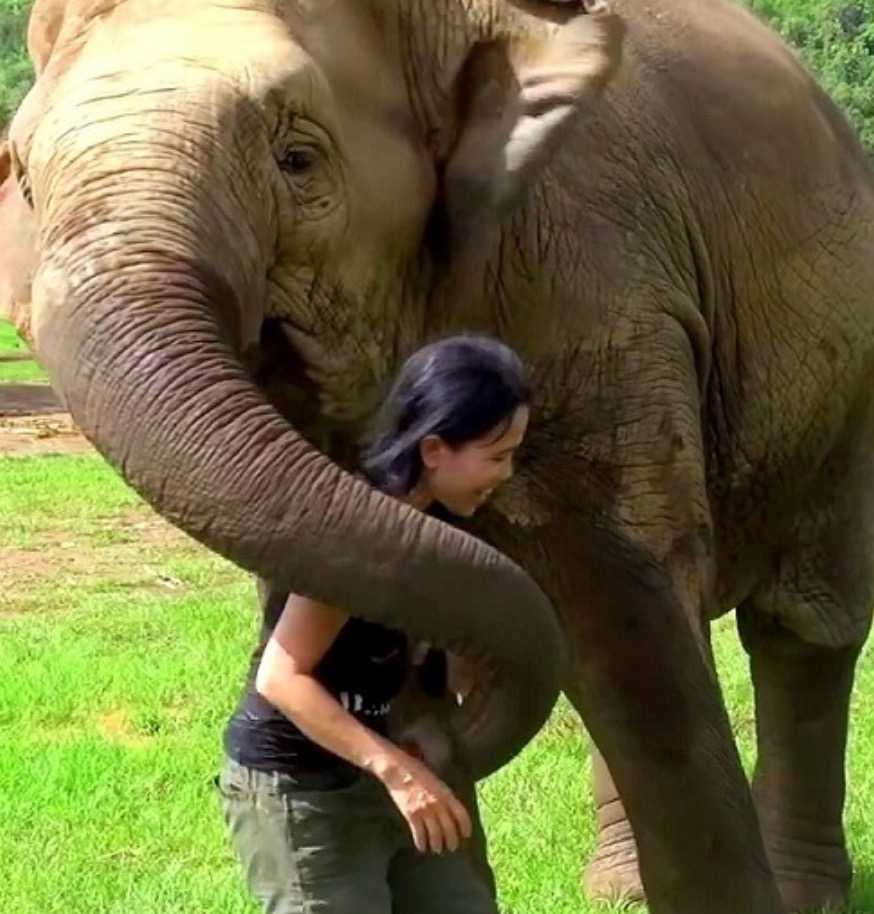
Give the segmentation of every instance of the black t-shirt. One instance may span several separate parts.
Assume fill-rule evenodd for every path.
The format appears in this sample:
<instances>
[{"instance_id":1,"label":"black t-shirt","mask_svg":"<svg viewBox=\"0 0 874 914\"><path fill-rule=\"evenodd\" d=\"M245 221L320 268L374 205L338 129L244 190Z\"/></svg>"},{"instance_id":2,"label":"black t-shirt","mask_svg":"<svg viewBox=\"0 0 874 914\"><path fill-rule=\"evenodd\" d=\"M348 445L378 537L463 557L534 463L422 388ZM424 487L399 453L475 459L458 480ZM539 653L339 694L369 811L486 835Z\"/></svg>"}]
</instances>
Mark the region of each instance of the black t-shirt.
<instances>
[{"instance_id":1,"label":"black t-shirt","mask_svg":"<svg viewBox=\"0 0 874 914\"><path fill-rule=\"evenodd\" d=\"M386 735L388 715L392 701L401 690L409 667L408 639L403 633L356 618L350 618L313 672L313 676L360 722L382 735ZM258 693L254 686L254 679L263 649L270 635L271 627L255 652L247 689L225 732L225 748L232 759L251 768L296 774L350 769L349 763L310 740L285 715Z\"/></svg>"},{"instance_id":2,"label":"black t-shirt","mask_svg":"<svg viewBox=\"0 0 874 914\"><path fill-rule=\"evenodd\" d=\"M246 690L225 732L225 751L236 761L251 768L292 774L337 772L346 778L358 772L354 766L310 740L280 711L256 691L255 679L263 651L284 608L288 594L262 590L263 618L259 642L252 656ZM410 668L408 639L404 633L353 617L343 626L334 642L313 672L314 677L360 722L382 735L386 735L388 713L393 699L399 694ZM433 697L444 694L447 687L446 655L441 651L431 650L419 672L420 686ZM427 513L451 523L454 517L436 504Z\"/></svg>"}]
</instances>

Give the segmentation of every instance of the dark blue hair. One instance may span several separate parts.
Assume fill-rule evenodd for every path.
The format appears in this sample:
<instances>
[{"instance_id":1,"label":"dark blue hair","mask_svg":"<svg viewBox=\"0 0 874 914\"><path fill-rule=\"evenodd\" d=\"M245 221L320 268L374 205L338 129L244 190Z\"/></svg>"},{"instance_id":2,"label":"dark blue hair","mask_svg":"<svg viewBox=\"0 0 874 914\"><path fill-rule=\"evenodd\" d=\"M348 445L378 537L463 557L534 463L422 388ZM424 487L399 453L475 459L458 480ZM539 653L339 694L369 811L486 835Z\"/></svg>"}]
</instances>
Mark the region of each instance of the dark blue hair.
<instances>
[{"instance_id":1,"label":"dark blue hair","mask_svg":"<svg viewBox=\"0 0 874 914\"><path fill-rule=\"evenodd\" d=\"M405 362L375 419L362 458L362 469L375 486L393 495L404 495L416 485L422 472L420 443L426 436L437 435L451 447L457 447L482 436L511 418L517 408L530 402L531 395L521 360L511 348L494 338L476 335L461 335L443 339L420 348Z\"/></svg>"}]
</instances>

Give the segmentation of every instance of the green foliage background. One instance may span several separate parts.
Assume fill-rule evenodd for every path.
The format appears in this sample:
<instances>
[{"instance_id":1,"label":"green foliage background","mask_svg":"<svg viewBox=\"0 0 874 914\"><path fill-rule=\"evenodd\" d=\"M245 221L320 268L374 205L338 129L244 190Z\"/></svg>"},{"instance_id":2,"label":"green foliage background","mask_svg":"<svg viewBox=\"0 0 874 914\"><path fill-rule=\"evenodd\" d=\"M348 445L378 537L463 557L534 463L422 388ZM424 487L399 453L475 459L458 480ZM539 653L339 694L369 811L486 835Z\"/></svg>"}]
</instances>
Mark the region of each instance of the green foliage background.
<instances>
[{"instance_id":1,"label":"green foliage background","mask_svg":"<svg viewBox=\"0 0 874 914\"><path fill-rule=\"evenodd\" d=\"M7 125L31 84L33 73L25 49L25 42L28 13L33 0L0 0L0 136L4 132Z\"/></svg>"},{"instance_id":2,"label":"green foliage background","mask_svg":"<svg viewBox=\"0 0 874 914\"><path fill-rule=\"evenodd\" d=\"M768 20L795 46L832 95L850 116L866 146L874 157L874 0L746 0L747 5ZM33 75L24 50L27 16L32 0L0 0L0 131L7 124L28 88Z\"/></svg>"},{"instance_id":3,"label":"green foliage background","mask_svg":"<svg viewBox=\"0 0 874 914\"><path fill-rule=\"evenodd\" d=\"M874 156L874 0L747 0L747 5L772 23L794 47L800 50L802 56L832 96L846 111L870 153Z\"/></svg>"}]
</instances>

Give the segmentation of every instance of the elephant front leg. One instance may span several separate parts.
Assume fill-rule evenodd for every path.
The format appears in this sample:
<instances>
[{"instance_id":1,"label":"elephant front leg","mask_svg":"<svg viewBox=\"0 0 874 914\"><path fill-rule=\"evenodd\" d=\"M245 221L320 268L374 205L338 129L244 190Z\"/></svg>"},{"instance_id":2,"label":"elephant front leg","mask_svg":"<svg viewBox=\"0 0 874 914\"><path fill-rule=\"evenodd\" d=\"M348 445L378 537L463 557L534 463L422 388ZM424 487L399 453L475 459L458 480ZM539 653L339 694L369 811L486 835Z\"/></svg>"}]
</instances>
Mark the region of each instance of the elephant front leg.
<instances>
[{"instance_id":1,"label":"elephant front leg","mask_svg":"<svg viewBox=\"0 0 874 914\"><path fill-rule=\"evenodd\" d=\"M637 843L623 803L604 757L595 744L591 742L591 779L593 795L596 804L597 830L596 848L585 870L584 889L589 899L606 902L621 901L643 903L646 899L639 868ZM715 670L709 624L703 623L702 637L706 638L703 644L710 669Z\"/></svg>"},{"instance_id":2,"label":"elephant front leg","mask_svg":"<svg viewBox=\"0 0 874 914\"><path fill-rule=\"evenodd\" d=\"M791 632L763 618L758 610L749 604L739 611L739 628L749 656L755 689L758 754L753 791L769 856L787 912L843 908L848 902L852 870L845 842L842 818L845 795L844 761L850 697L858 648L833 649L806 644Z\"/></svg>"},{"instance_id":3,"label":"elephant front leg","mask_svg":"<svg viewBox=\"0 0 874 914\"><path fill-rule=\"evenodd\" d=\"M578 579L581 611L572 620L576 654L574 674L567 691L609 764L636 839L642 885L652 914L781 914L782 906L764 848L752 800L713 673L708 665L707 650L676 594L676 588L668 573L629 543L588 542L581 566L585 571ZM600 861L602 885L635 890L631 838L622 818L621 805L613 801L605 770L595 773L606 792L600 796L604 826L612 831L618 853L612 861L605 855Z\"/></svg>"},{"instance_id":4,"label":"elephant front leg","mask_svg":"<svg viewBox=\"0 0 874 914\"><path fill-rule=\"evenodd\" d=\"M624 287L607 335L589 354L598 371L540 441L532 430L532 446L544 455L539 466L552 514L538 544L546 562L543 574L561 610L574 654L565 689L609 766L637 843L640 875L651 914L782 914L782 905L764 847L753 801L709 659L703 621L713 607L716 572L699 392L710 349L694 303L659 295L658 302L630 299ZM577 424L581 430L578 450L554 448L563 427L569 436ZM586 372L588 363L582 356L572 365Z\"/></svg>"},{"instance_id":5,"label":"elephant front leg","mask_svg":"<svg viewBox=\"0 0 874 914\"><path fill-rule=\"evenodd\" d=\"M637 847L633 832L622 802L606 763L596 746L592 743L592 783L597 812L597 842L596 849L585 871L584 886L588 898L599 901L628 901L641 902L646 900L639 872Z\"/></svg>"}]
</instances>

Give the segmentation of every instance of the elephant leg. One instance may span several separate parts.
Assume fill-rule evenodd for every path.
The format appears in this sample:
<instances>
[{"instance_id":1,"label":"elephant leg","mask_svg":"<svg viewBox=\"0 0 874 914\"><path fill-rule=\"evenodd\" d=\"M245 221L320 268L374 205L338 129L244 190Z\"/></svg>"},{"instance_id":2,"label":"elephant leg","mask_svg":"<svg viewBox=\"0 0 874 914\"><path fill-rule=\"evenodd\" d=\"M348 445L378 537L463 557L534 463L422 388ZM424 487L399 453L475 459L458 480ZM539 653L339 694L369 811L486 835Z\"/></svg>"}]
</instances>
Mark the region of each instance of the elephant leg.
<instances>
[{"instance_id":1,"label":"elephant leg","mask_svg":"<svg viewBox=\"0 0 874 914\"><path fill-rule=\"evenodd\" d=\"M597 838L595 851L585 870L584 889L587 896L594 901L612 902L617 900L643 903L646 899L639 869L637 842L618 790L603 755L592 741L591 746L592 786L596 809ZM703 646L711 667L715 670L709 624L702 626Z\"/></svg>"},{"instance_id":2,"label":"elephant leg","mask_svg":"<svg viewBox=\"0 0 874 914\"><path fill-rule=\"evenodd\" d=\"M576 661L566 691L604 755L625 808L612 801L616 789L607 786L604 769L596 770L596 782L607 791L598 798L604 818L621 844L626 811L639 853L640 877L652 914L684 914L706 910L710 914L777 914L782 908L762 841L751 795L732 739L728 720L700 633L672 595L674 589L666 573L651 564L647 573L638 566L628 545L614 566L609 543L593 543L585 562L587 585L578 577L584 610L570 618ZM635 881L630 866L632 844L625 843L622 856L596 861L601 887L634 888Z\"/></svg>"},{"instance_id":3,"label":"elephant leg","mask_svg":"<svg viewBox=\"0 0 874 914\"><path fill-rule=\"evenodd\" d=\"M585 871L584 888L588 898L600 901L624 900L642 902L645 896L639 871L636 841L622 802L605 760L593 742L591 747L593 792L597 808L597 843L595 852Z\"/></svg>"},{"instance_id":4,"label":"elephant leg","mask_svg":"<svg viewBox=\"0 0 874 914\"><path fill-rule=\"evenodd\" d=\"M755 809L708 652L702 620L712 617L716 592L717 546L707 486L698 381L709 355L684 330L701 328L694 304L678 299L670 304L682 320L651 318L642 297L619 333L605 340L611 384L582 385L586 398L563 407L569 426L555 425L545 440L531 439L530 448L543 449L539 492L546 510L529 547L525 531L510 531L496 539L510 556L528 551L532 561L524 563L551 593L562 618L572 653L563 688L607 762L636 839L641 879L651 914L782 914L781 902L763 843ZM577 422L584 428L580 453L557 447Z\"/></svg>"},{"instance_id":5,"label":"elephant leg","mask_svg":"<svg viewBox=\"0 0 874 914\"><path fill-rule=\"evenodd\" d=\"M769 573L738 611L739 632L750 659L756 702L758 757L752 790L767 850L787 910L791 912L846 905L852 872L844 836L845 764L850 700L857 658L869 631L874 600L874 493L871 486L874 468L870 445L872 422L856 415L848 424L849 438L831 454L812 489L812 500L795 520Z\"/></svg>"},{"instance_id":6,"label":"elephant leg","mask_svg":"<svg viewBox=\"0 0 874 914\"><path fill-rule=\"evenodd\" d=\"M752 790L771 863L787 911L792 912L834 907L843 908L848 900L852 869L846 847L842 819L845 796L845 755L850 697L859 645L837 648L809 643L785 627L763 616L754 605L745 604L739 612L739 629L749 657L755 690L758 757Z\"/></svg>"}]
</instances>

